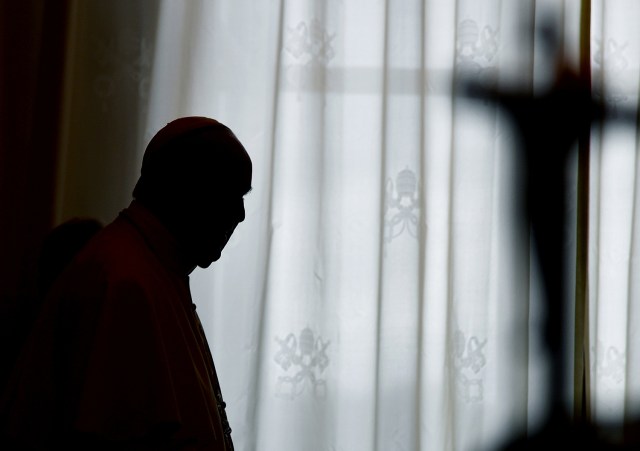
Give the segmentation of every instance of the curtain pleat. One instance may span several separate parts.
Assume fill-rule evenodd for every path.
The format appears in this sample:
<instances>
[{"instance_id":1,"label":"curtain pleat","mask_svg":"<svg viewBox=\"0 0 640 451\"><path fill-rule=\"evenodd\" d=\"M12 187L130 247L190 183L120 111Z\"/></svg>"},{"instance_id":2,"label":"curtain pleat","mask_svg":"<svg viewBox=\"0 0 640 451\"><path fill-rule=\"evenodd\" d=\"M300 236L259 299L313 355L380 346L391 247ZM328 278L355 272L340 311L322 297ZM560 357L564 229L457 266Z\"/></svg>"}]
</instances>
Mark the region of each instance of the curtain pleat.
<instances>
[{"instance_id":1,"label":"curtain pleat","mask_svg":"<svg viewBox=\"0 0 640 451\"><path fill-rule=\"evenodd\" d=\"M574 405L573 414L577 421L584 422L591 422L590 406L589 383L590 376L589 367L589 349L588 274L589 263L588 259L589 217L589 170L590 138L589 134L582 134L578 139L578 161L576 239L575 313L574 366ZM591 0L582 0L581 5L580 28L580 75L591 84Z\"/></svg>"}]
</instances>

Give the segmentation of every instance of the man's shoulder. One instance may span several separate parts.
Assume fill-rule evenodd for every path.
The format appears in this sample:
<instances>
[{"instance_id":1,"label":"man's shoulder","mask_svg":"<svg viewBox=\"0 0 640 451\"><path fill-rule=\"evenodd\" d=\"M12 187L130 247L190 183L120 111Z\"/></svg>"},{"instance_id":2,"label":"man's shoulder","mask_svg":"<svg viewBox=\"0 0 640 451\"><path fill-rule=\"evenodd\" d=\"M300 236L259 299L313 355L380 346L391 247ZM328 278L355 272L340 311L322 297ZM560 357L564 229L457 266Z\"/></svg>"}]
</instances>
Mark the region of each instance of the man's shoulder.
<instances>
[{"instance_id":1,"label":"man's shoulder","mask_svg":"<svg viewBox=\"0 0 640 451\"><path fill-rule=\"evenodd\" d=\"M92 238L73 260L66 272L71 273L70 277L76 280L80 277L84 279L106 279L113 281L135 279L143 277L158 265L153 255L145 244L144 239L133 227L121 218L117 218Z\"/></svg>"}]
</instances>

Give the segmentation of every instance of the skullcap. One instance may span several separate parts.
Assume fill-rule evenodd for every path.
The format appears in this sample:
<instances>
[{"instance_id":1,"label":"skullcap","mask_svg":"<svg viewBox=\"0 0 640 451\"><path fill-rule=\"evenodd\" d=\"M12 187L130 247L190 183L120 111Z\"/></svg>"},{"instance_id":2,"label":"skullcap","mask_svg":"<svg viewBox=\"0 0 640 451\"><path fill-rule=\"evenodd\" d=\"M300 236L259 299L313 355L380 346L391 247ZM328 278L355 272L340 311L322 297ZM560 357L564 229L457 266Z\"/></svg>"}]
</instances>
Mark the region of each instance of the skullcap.
<instances>
[{"instance_id":1,"label":"skullcap","mask_svg":"<svg viewBox=\"0 0 640 451\"><path fill-rule=\"evenodd\" d=\"M142 168L142 172L145 173L145 168L149 166L149 160L154 159L161 150L169 147L171 143L178 139L183 138L196 132L205 129L221 128L227 130L227 127L215 120L210 118L199 116L193 116L189 117L184 117L171 121L155 134L147 146L143 159Z\"/></svg>"}]
</instances>

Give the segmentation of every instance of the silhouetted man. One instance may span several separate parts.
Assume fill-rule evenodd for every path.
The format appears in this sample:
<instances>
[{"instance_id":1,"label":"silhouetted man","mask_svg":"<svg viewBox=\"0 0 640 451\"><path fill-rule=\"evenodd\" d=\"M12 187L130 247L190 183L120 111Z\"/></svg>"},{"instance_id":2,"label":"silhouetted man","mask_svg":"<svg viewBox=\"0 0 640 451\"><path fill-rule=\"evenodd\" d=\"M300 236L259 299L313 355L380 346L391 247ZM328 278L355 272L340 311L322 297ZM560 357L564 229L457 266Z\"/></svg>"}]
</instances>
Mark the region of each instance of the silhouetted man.
<instances>
[{"instance_id":1,"label":"silhouetted man","mask_svg":"<svg viewBox=\"0 0 640 451\"><path fill-rule=\"evenodd\" d=\"M53 286L15 372L8 392L3 396L4 433L14 449L233 450L226 413L213 361L190 295L188 276L197 265L204 268L217 260L238 223L245 219L243 197L251 188L252 161L239 141L227 127L212 119L191 116L171 122L152 139L145 152L140 177L133 193L135 200L85 246Z\"/></svg>"}]
</instances>

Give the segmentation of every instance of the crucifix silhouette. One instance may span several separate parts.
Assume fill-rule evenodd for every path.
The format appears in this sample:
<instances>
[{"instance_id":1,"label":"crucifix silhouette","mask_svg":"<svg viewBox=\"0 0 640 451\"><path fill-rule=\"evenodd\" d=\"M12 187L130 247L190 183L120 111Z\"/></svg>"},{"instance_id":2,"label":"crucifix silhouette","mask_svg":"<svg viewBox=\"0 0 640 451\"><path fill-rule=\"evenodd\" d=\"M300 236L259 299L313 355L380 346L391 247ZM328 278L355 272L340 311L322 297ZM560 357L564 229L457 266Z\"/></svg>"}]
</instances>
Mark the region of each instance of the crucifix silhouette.
<instances>
[{"instance_id":1,"label":"crucifix silhouette","mask_svg":"<svg viewBox=\"0 0 640 451\"><path fill-rule=\"evenodd\" d=\"M519 155L523 163L524 176L522 197L520 201L520 218L530 227L534 249L542 278L543 296L546 313L543 336L551 367L548 398L550 402L548 419L539 435L514 443L506 449L534 449L564 441L578 447L582 442L591 449L610 449L608 445L598 440L593 426L584 417L577 422L571 420L564 403L567 360L568 356L563 333L566 325L566 290L568 282L565 265L564 239L566 216L567 162L574 144L581 140L581 160L588 158L588 143L591 127L594 122L615 121L637 126L637 113L636 109L609 111L603 102L593 97L591 90L591 78L588 65L578 72L570 68L561 58L556 57L554 83L543 93L536 95L526 92L503 90L473 82L462 83L462 95L495 104L506 113L520 139L521 147ZM557 36L553 28L544 26L540 33L547 51L556 55L559 47ZM579 247L587 244L578 242Z\"/></svg>"}]
</instances>

